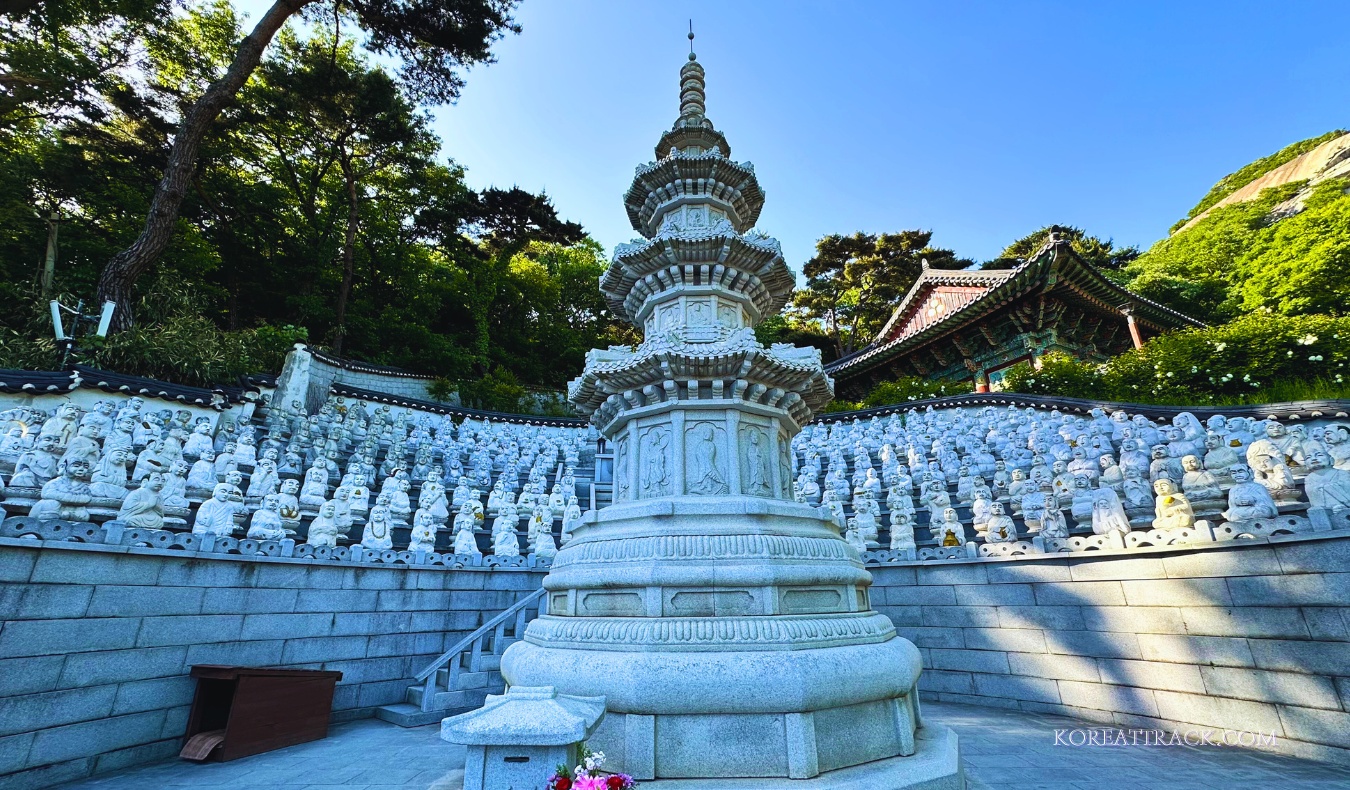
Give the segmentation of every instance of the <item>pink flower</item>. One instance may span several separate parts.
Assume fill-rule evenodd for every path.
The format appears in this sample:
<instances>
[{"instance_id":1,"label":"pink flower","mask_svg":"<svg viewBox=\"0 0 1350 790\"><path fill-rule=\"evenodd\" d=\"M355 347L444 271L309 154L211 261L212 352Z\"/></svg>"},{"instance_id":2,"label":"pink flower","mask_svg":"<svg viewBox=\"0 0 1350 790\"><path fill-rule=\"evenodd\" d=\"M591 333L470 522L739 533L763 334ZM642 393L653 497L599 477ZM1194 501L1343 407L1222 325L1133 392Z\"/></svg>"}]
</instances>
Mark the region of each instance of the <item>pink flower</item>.
<instances>
[{"instance_id":1,"label":"pink flower","mask_svg":"<svg viewBox=\"0 0 1350 790\"><path fill-rule=\"evenodd\" d=\"M590 777L578 778L576 782L573 786L573 790L607 790L607 783L605 777L591 776Z\"/></svg>"}]
</instances>

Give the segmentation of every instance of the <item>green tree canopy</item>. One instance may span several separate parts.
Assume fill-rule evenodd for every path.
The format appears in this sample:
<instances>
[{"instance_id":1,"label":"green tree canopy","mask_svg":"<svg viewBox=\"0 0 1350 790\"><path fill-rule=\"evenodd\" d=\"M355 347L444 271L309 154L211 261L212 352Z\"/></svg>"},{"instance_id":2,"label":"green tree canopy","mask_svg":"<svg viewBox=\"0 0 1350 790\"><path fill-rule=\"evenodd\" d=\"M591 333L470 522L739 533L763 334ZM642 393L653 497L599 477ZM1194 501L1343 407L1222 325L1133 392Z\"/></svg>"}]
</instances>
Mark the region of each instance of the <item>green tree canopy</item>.
<instances>
[{"instance_id":1,"label":"green tree canopy","mask_svg":"<svg viewBox=\"0 0 1350 790\"><path fill-rule=\"evenodd\" d=\"M1350 302L1350 195L1346 194L1350 181L1332 179L1306 191L1306 183L1296 182L1265 190L1253 201L1218 207L1193 226L1160 241L1126 269L1131 289L1209 323L1222 323L1242 315L1271 312L1289 316L1319 314L1344 315ZM1296 198L1303 204L1300 211L1291 206Z\"/></svg>"},{"instance_id":2,"label":"green tree canopy","mask_svg":"<svg viewBox=\"0 0 1350 790\"><path fill-rule=\"evenodd\" d=\"M523 385L557 387L577 373L589 348L634 340L634 333L610 315L595 285L605 263L603 253L579 225L561 219L547 198L514 188L474 190L465 185L463 169L441 153L413 90L351 40L360 31L329 16L278 34L277 41L203 141L168 245L151 276L133 287L134 299L148 320L88 360L197 383L274 365L290 341L301 336L355 358L464 381L498 369ZM65 112L0 129L0 365L50 367L58 361L35 289L47 236L45 219L51 206L62 210L56 288L70 300L93 298L103 263L141 233L180 115L232 59L241 33L238 18L226 2L209 2L159 21L140 36L137 67L98 84L94 113ZM180 342L167 335L190 330L195 341Z\"/></svg>"}]
</instances>

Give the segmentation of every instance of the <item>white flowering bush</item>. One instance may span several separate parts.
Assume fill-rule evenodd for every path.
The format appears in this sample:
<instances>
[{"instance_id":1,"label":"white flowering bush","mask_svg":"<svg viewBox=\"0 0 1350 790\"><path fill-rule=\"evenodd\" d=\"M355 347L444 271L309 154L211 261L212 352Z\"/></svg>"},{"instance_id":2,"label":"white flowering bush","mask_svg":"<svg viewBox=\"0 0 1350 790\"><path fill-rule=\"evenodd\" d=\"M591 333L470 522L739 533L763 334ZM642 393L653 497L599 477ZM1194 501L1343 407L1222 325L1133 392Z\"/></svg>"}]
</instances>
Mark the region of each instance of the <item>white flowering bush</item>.
<instances>
[{"instance_id":1,"label":"white flowering bush","mask_svg":"<svg viewBox=\"0 0 1350 790\"><path fill-rule=\"evenodd\" d=\"M1254 314L1220 326L1171 333L1149 340L1142 349L1130 351L1103 364L1087 363L1058 353L1045 356L1039 370L1021 364L1005 376L1005 388L1015 392L1137 402L1191 405L1273 401L1348 396L1350 388L1346 386L1347 364L1350 360L1350 318L1327 316L1289 316Z\"/></svg>"}]
</instances>

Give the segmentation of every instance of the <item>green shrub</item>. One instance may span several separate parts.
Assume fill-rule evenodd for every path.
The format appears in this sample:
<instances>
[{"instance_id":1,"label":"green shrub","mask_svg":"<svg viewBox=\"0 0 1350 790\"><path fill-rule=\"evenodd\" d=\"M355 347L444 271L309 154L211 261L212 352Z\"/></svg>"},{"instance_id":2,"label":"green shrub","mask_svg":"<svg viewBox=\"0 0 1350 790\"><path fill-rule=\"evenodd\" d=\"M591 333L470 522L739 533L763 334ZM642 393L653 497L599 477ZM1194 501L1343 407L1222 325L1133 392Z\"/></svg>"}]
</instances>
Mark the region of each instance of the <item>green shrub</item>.
<instances>
[{"instance_id":1,"label":"green shrub","mask_svg":"<svg viewBox=\"0 0 1350 790\"><path fill-rule=\"evenodd\" d=\"M511 413L522 413L527 396L527 389L520 384L513 373L499 366L477 381L460 382L457 386L461 405L470 408Z\"/></svg>"},{"instance_id":2,"label":"green shrub","mask_svg":"<svg viewBox=\"0 0 1350 790\"><path fill-rule=\"evenodd\" d=\"M914 377L903 377L894 381L884 382L873 388L862 403L865 408L897 404L906 402L968 393L972 391L972 383L941 380L937 381Z\"/></svg>"},{"instance_id":3,"label":"green shrub","mask_svg":"<svg viewBox=\"0 0 1350 790\"><path fill-rule=\"evenodd\" d=\"M457 390L457 384L446 377L439 376L434 378L428 386L428 394L431 400L441 402L449 402Z\"/></svg>"},{"instance_id":4,"label":"green shrub","mask_svg":"<svg viewBox=\"0 0 1350 790\"><path fill-rule=\"evenodd\" d=\"M1056 352L1043 355L1039 369L1026 362L1017 364L1007 370L1003 379L1003 390L1029 394L1084 398L1100 397L1100 391L1102 375L1100 365L1083 362L1066 354Z\"/></svg>"},{"instance_id":5,"label":"green shrub","mask_svg":"<svg viewBox=\"0 0 1350 790\"><path fill-rule=\"evenodd\" d=\"M850 401L835 399L825 406L820 413L825 414L841 412L856 411L864 408L863 402Z\"/></svg>"},{"instance_id":6,"label":"green shrub","mask_svg":"<svg viewBox=\"0 0 1350 790\"><path fill-rule=\"evenodd\" d=\"M197 297L186 286L161 279L151 285L136 306L137 325L103 340L86 333L90 328L81 326L77 351L69 361L118 372L202 387L233 383L246 373L280 373L286 355L297 342L307 341L307 330L292 326L264 326L238 330L223 330L200 312ZM53 370L60 367L62 353L54 341L47 305L33 292L24 292L15 327L0 327L0 368L42 369ZM63 304L75 301L69 298L62 298Z\"/></svg>"}]
</instances>

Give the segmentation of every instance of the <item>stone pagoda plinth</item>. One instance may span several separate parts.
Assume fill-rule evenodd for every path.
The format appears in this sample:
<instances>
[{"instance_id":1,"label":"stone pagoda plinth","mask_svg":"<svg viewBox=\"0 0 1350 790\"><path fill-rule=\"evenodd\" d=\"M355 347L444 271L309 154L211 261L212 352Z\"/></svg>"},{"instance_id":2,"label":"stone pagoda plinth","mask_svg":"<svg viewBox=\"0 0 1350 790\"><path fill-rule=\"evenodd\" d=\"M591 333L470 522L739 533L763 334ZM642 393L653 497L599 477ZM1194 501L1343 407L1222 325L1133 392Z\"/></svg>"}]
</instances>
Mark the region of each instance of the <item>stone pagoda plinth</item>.
<instances>
[{"instance_id":1,"label":"stone pagoda plinth","mask_svg":"<svg viewBox=\"0 0 1350 790\"><path fill-rule=\"evenodd\" d=\"M776 241L752 230L765 200L752 166L730 160L730 146L704 115L704 71L692 53L681 71L681 117L656 146L657 161L639 167L624 200L633 225L645 239L619 247L599 286L613 309L645 331L642 345L591 351L583 374L569 384L569 397L614 446L614 503L589 517L558 554L545 581L547 610L503 656L502 671L511 686L554 686L561 694L605 698L606 716L589 744L638 780L737 777L821 778L802 787L832 786L828 772L872 763L888 777L898 776L917 747L919 654L868 601L869 576L856 553L816 508L793 502L790 440L833 395L832 381L823 373L819 350L757 343L752 327L781 309L795 285ZM924 781L958 772L929 766ZM875 788L908 786L904 781L884 777ZM945 733L934 749L956 742Z\"/></svg>"}]
</instances>

